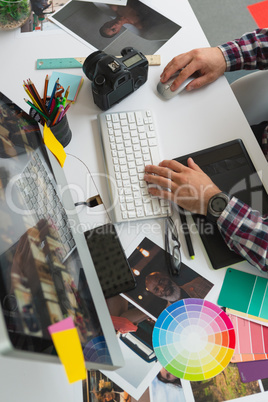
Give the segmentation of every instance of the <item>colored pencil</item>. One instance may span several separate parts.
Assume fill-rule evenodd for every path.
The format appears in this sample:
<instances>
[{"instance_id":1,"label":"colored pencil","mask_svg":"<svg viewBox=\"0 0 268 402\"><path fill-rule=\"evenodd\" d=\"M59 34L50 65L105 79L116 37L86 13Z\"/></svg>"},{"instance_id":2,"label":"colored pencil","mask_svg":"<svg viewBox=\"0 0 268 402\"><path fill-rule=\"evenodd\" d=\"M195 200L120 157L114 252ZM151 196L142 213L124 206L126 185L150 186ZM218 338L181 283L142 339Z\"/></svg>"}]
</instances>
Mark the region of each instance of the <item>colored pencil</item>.
<instances>
[{"instance_id":1,"label":"colored pencil","mask_svg":"<svg viewBox=\"0 0 268 402\"><path fill-rule=\"evenodd\" d=\"M50 100L48 105L48 109L50 113L50 108L52 103L52 99L53 99L58 85L59 83L59 78L58 78L55 83L53 90L51 94Z\"/></svg>"},{"instance_id":2,"label":"colored pencil","mask_svg":"<svg viewBox=\"0 0 268 402\"><path fill-rule=\"evenodd\" d=\"M65 107L64 112L62 117L64 117L64 115L65 115L67 111L70 107L72 103L70 103Z\"/></svg>"},{"instance_id":3,"label":"colored pencil","mask_svg":"<svg viewBox=\"0 0 268 402\"><path fill-rule=\"evenodd\" d=\"M30 89L31 87L32 93L33 93L36 100L45 114L48 115L48 112L43 100L41 98L35 86L31 80L29 78L28 82Z\"/></svg>"},{"instance_id":4,"label":"colored pencil","mask_svg":"<svg viewBox=\"0 0 268 402\"><path fill-rule=\"evenodd\" d=\"M36 107L39 107L38 103L36 101L32 95L30 91L27 87L27 85L23 84L23 87L25 91L32 101Z\"/></svg>"},{"instance_id":5,"label":"colored pencil","mask_svg":"<svg viewBox=\"0 0 268 402\"><path fill-rule=\"evenodd\" d=\"M59 107L60 106L56 104L51 113L49 116L49 121L50 119L51 123L55 120L54 119L58 112Z\"/></svg>"},{"instance_id":6,"label":"colored pencil","mask_svg":"<svg viewBox=\"0 0 268 402\"><path fill-rule=\"evenodd\" d=\"M30 97L34 104L38 105L39 109L41 107L40 103L37 101L39 100L37 100L32 88L29 84L24 81L24 86L27 90L28 91L27 93Z\"/></svg>"},{"instance_id":7,"label":"colored pencil","mask_svg":"<svg viewBox=\"0 0 268 402\"><path fill-rule=\"evenodd\" d=\"M56 101L54 97L52 100L50 111L50 116L52 114L54 109L56 106Z\"/></svg>"},{"instance_id":8,"label":"colored pencil","mask_svg":"<svg viewBox=\"0 0 268 402\"><path fill-rule=\"evenodd\" d=\"M46 75L44 87L44 92L43 99L44 103L46 103L47 93L48 86L49 80L48 75Z\"/></svg>"},{"instance_id":9,"label":"colored pencil","mask_svg":"<svg viewBox=\"0 0 268 402\"><path fill-rule=\"evenodd\" d=\"M62 105L60 105L57 112L55 117L54 120L53 120L51 125L53 126L54 125L58 122L58 119L61 113L62 113L62 109L64 109Z\"/></svg>"},{"instance_id":10,"label":"colored pencil","mask_svg":"<svg viewBox=\"0 0 268 402\"><path fill-rule=\"evenodd\" d=\"M62 111L58 119L57 123L60 122L64 114L64 108L63 106Z\"/></svg>"},{"instance_id":11,"label":"colored pencil","mask_svg":"<svg viewBox=\"0 0 268 402\"><path fill-rule=\"evenodd\" d=\"M38 108L32 103L28 100L24 98L25 102L32 108L37 111L38 114L42 116L45 120L48 120L48 117Z\"/></svg>"},{"instance_id":12,"label":"colored pencil","mask_svg":"<svg viewBox=\"0 0 268 402\"><path fill-rule=\"evenodd\" d=\"M67 101L69 94L70 90L70 86L69 85L66 91L64 97L66 98L66 102Z\"/></svg>"}]
</instances>

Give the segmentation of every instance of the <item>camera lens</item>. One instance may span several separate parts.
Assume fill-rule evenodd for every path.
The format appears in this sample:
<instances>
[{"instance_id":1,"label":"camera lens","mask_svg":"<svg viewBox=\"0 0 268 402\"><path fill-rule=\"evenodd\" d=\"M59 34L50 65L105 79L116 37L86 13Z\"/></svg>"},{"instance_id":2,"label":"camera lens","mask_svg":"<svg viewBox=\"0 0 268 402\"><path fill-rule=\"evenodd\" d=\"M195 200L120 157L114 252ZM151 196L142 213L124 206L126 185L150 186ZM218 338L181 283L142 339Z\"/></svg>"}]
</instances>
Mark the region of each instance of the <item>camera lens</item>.
<instances>
[{"instance_id":1,"label":"camera lens","mask_svg":"<svg viewBox=\"0 0 268 402\"><path fill-rule=\"evenodd\" d=\"M83 71L89 80L93 81L93 77L95 72L97 62L104 56L107 55L103 52L101 51L98 51L94 52L86 58L83 64L83 68L82 66Z\"/></svg>"}]
</instances>

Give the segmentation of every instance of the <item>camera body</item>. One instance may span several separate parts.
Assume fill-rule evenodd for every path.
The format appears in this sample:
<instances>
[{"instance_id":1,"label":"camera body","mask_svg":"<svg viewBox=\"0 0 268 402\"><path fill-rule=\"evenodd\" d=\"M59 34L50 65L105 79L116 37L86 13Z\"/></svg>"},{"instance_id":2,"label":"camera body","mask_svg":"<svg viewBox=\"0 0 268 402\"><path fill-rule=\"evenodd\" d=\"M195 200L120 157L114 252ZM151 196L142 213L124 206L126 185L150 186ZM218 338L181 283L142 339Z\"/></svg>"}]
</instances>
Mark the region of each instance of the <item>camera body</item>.
<instances>
[{"instance_id":1,"label":"camera body","mask_svg":"<svg viewBox=\"0 0 268 402\"><path fill-rule=\"evenodd\" d=\"M146 82L148 74L148 59L140 52L131 47L124 47L121 52L122 57L117 57L107 54L102 51L96 51L86 58L83 64L83 71L88 78L92 81L92 89L94 102L99 108L105 111L122 100L137 89Z\"/></svg>"}]
</instances>

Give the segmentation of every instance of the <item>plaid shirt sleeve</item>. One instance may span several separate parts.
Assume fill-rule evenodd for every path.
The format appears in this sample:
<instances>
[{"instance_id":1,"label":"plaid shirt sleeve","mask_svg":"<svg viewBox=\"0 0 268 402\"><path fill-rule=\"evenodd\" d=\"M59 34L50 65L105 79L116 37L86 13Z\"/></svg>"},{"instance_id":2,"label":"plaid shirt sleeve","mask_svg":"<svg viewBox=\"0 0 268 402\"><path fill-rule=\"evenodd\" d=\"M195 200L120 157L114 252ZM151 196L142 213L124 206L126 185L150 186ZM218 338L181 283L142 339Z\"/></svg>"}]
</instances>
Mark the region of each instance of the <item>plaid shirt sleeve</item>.
<instances>
[{"instance_id":1,"label":"plaid shirt sleeve","mask_svg":"<svg viewBox=\"0 0 268 402\"><path fill-rule=\"evenodd\" d=\"M233 71L242 69L251 70L258 69L262 70L264 69L268 69L268 27L263 29L258 29L252 32L244 34L241 38L227 43L222 45L218 46L222 51L226 61L227 66L226 71Z\"/></svg>"},{"instance_id":2,"label":"plaid shirt sleeve","mask_svg":"<svg viewBox=\"0 0 268 402\"><path fill-rule=\"evenodd\" d=\"M259 212L254 210L233 196L228 205L223 212L217 222L218 227L225 241L229 248L242 256L250 263L263 271L268 271L268 215L262 217Z\"/></svg>"}]
</instances>

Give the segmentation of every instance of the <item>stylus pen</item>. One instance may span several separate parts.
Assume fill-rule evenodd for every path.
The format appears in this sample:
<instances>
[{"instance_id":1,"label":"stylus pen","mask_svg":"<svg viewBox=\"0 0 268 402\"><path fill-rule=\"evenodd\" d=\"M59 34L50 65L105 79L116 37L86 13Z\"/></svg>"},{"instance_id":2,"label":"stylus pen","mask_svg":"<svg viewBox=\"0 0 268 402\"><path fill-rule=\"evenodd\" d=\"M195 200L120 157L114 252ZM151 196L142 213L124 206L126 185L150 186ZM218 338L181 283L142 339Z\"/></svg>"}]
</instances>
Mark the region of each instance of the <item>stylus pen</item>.
<instances>
[{"instance_id":1,"label":"stylus pen","mask_svg":"<svg viewBox=\"0 0 268 402\"><path fill-rule=\"evenodd\" d=\"M190 258L193 259L194 259L195 255L192 243L191 238L189 231L189 228L187 222L186 216L183 208L180 207L179 209L179 213L182 226L182 228L185 238L189 254Z\"/></svg>"}]
</instances>

